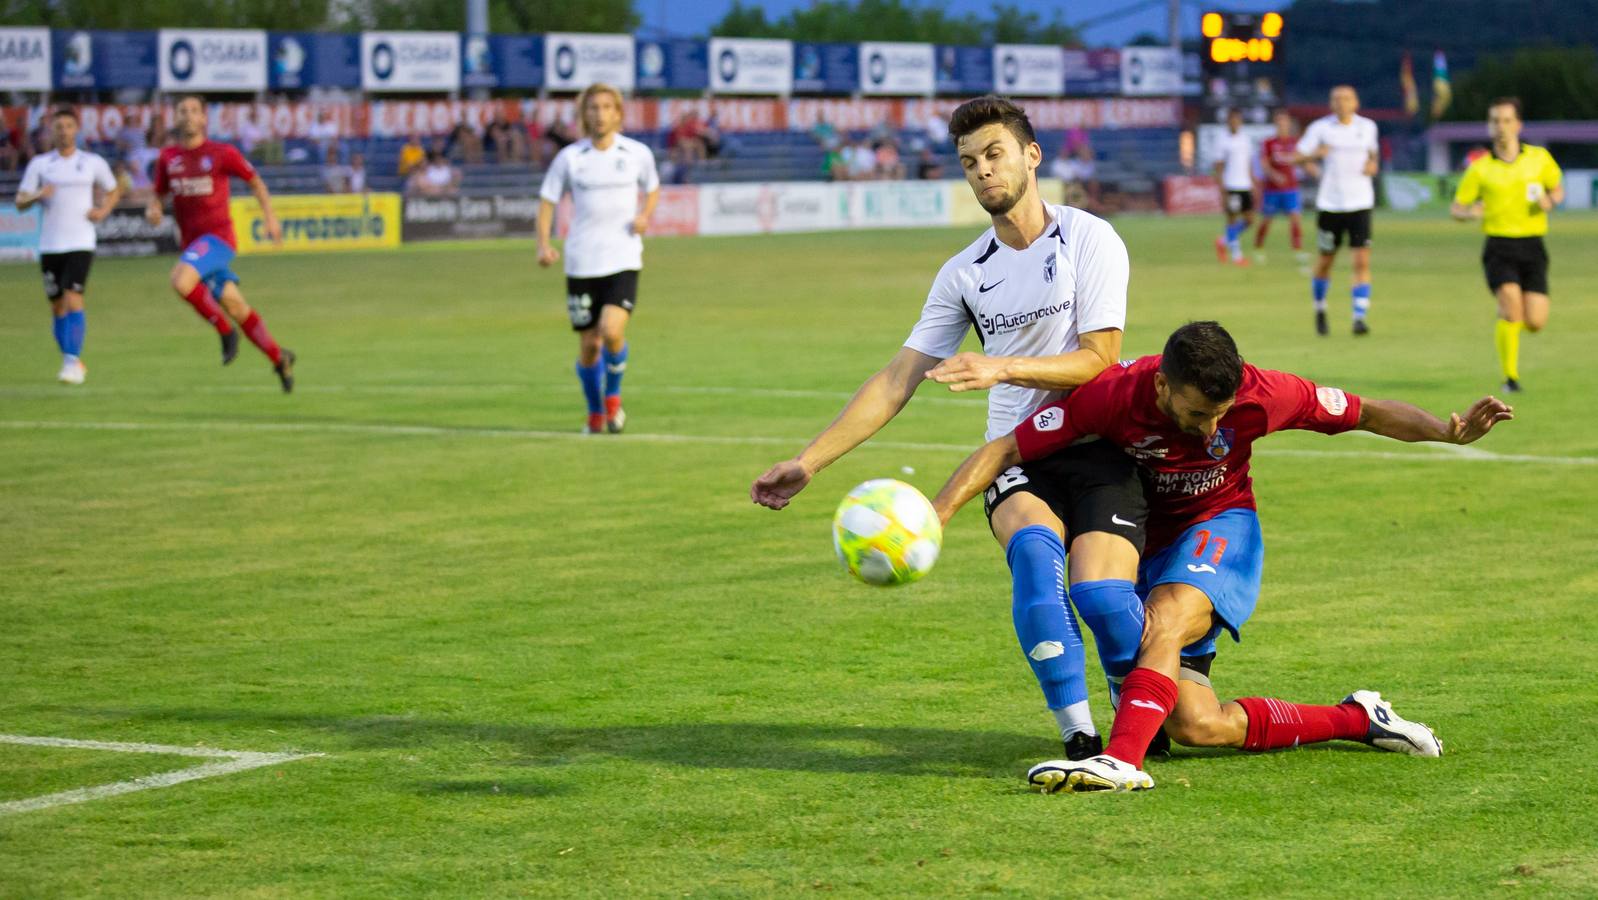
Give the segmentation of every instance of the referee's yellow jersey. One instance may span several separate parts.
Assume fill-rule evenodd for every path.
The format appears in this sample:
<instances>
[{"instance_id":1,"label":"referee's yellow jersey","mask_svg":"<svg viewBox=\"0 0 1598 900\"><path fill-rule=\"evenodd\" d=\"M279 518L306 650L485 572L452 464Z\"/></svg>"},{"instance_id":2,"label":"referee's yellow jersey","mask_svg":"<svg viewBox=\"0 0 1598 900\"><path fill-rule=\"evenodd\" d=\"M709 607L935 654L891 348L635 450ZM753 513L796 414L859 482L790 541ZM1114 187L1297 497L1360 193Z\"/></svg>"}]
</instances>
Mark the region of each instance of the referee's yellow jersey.
<instances>
[{"instance_id":1,"label":"referee's yellow jersey","mask_svg":"<svg viewBox=\"0 0 1598 900\"><path fill-rule=\"evenodd\" d=\"M1480 199L1483 203L1483 230L1489 237L1529 237L1546 235L1548 228L1548 217L1537 201L1542 193L1551 191L1561 183L1562 171L1547 150L1541 147L1522 143L1519 154L1513 162L1504 162L1492 153L1486 154L1470 165L1458 187L1454 199L1458 204L1469 205Z\"/></svg>"}]
</instances>

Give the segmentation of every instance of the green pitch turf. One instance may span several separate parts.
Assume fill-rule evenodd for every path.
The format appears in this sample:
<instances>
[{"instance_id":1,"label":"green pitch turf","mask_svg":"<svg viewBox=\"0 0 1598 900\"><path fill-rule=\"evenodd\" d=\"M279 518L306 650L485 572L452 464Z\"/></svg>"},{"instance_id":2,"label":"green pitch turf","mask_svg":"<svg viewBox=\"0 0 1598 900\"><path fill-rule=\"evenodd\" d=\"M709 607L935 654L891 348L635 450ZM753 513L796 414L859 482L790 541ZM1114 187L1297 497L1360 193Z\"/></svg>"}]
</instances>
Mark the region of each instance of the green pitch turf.
<instances>
[{"instance_id":1,"label":"green pitch turf","mask_svg":"<svg viewBox=\"0 0 1598 900\"><path fill-rule=\"evenodd\" d=\"M1560 216L1551 243L1555 297L1550 330L1526 339L1517 417L1467 454L1355 436L1277 435L1262 444L1254 466L1269 550L1263 597L1241 645L1223 645L1214 674L1219 692L1325 703L1370 687L1442 733L1448 756L1424 761L1345 744L1264 755L1191 751L1150 767L1159 789L1142 795L1038 797L1023 790L1022 773L1060 748L1011 631L1006 566L974 507L952 522L939 566L923 583L887 592L849 582L833 562L827 525L837 500L858 481L892 474L933 493L983 430L983 401L928 386L876 442L845 458L780 514L750 505L748 482L827 423L851 391L900 346L939 264L974 236L962 230L651 241L627 378L629 434L584 438L561 280L520 243L433 246L383 253L243 259L244 286L277 337L300 354L300 390L286 397L253 347L219 369L215 336L164 286L169 260L99 260L91 278L86 387L62 388L35 269L0 267L0 733L270 752L320 752L315 758L76 805L0 816L0 896L39 897L967 894L1132 896L1590 894L1598 892L1594 503L1598 504L1596 218ZM1134 262L1127 356L1155 351L1173 326L1211 316L1233 329L1247 358L1365 394L1411 400L1444 415L1497 388L1490 301L1478 271L1479 234L1446 221L1378 216L1372 337L1348 335L1346 259L1333 280L1332 336L1313 336L1307 285L1278 233L1267 265L1238 270L1215 264L1212 220L1117 220ZM0 744L0 803L196 763ZM1109 714L1095 660L1089 675L1101 728Z\"/></svg>"}]
</instances>

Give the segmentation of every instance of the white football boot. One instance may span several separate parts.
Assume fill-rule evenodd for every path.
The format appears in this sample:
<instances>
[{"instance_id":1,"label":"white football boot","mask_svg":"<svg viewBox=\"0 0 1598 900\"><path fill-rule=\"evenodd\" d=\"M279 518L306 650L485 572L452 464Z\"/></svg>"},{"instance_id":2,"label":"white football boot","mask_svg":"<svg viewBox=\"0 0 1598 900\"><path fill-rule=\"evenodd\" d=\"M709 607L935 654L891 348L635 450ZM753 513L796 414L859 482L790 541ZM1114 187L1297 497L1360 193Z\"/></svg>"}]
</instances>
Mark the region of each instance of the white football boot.
<instances>
[{"instance_id":1,"label":"white football boot","mask_svg":"<svg viewBox=\"0 0 1598 900\"><path fill-rule=\"evenodd\" d=\"M1358 704L1365 710L1370 724L1364 742L1381 749L1421 757L1441 757L1442 743L1427 725L1406 720L1397 715L1390 703L1384 700L1378 692L1363 690L1354 692L1341 702Z\"/></svg>"},{"instance_id":2,"label":"white football boot","mask_svg":"<svg viewBox=\"0 0 1598 900\"><path fill-rule=\"evenodd\" d=\"M68 385L83 385L86 375L86 367L78 358L69 358L64 360L58 375L59 382Z\"/></svg>"},{"instance_id":3,"label":"white football boot","mask_svg":"<svg viewBox=\"0 0 1598 900\"><path fill-rule=\"evenodd\" d=\"M1148 774L1126 763L1106 755L1100 755L1082 761L1060 760L1045 761L1031 768L1027 776L1028 784L1035 790L1045 793L1067 792L1076 793L1137 791L1154 788L1154 782Z\"/></svg>"}]
</instances>

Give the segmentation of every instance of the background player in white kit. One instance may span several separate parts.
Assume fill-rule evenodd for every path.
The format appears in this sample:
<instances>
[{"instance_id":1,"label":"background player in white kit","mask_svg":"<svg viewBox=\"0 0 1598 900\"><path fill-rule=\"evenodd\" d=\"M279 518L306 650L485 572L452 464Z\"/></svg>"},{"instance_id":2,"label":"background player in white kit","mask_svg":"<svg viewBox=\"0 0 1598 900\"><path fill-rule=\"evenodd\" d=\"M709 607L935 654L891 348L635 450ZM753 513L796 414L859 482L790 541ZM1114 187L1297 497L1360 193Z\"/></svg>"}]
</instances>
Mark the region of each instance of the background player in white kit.
<instances>
[{"instance_id":1,"label":"background player in white kit","mask_svg":"<svg viewBox=\"0 0 1598 900\"><path fill-rule=\"evenodd\" d=\"M1351 291L1354 335L1369 334L1366 318L1371 298L1370 249L1371 213L1375 200L1373 179L1378 169L1379 154L1378 129L1373 120L1357 115L1359 103L1354 87L1347 85L1334 86L1329 97L1332 114L1317 120L1308 127L1298 144L1296 161L1319 180L1316 203L1319 257L1313 269L1312 288L1317 334L1327 335L1326 296L1332 263L1346 235L1351 251L1354 281Z\"/></svg>"},{"instance_id":2,"label":"background player in white kit","mask_svg":"<svg viewBox=\"0 0 1598 900\"><path fill-rule=\"evenodd\" d=\"M1232 109L1227 114L1228 133L1222 138L1218 155L1214 165L1215 175L1221 186L1223 207L1226 223L1224 232L1216 241L1218 257L1223 263L1229 260L1236 265L1247 265L1239 238L1253 224L1253 199L1255 182L1252 168L1255 155L1254 141L1242 131L1243 118L1240 110Z\"/></svg>"},{"instance_id":3,"label":"background player in white kit","mask_svg":"<svg viewBox=\"0 0 1598 900\"><path fill-rule=\"evenodd\" d=\"M539 266L547 267L562 257L550 242L555 206L568 191L573 197L574 215L565 244L568 311L573 329L579 333L579 354L576 370L587 404L586 433L621 432L626 424L619 391L629 355L625 329L635 307L642 259L642 239L659 198L659 179L652 151L647 146L620 133L623 121L623 98L618 88L594 83L579 95L577 103L585 138L563 149L552 162L540 190L541 203L537 224ZM646 195L640 211L639 192Z\"/></svg>"},{"instance_id":4,"label":"background player in white kit","mask_svg":"<svg viewBox=\"0 0 1598 900\"><path fill-rule=\"evenodd\" d=\"M1124 244L1108 223L1076 208L1047 205L1038 194L1036 171L1043 155L1024 112L1008 101L991 95L957 107L948 125L967 180L994 226L946 262L934 281L919 321L888 365L864 383L839 416L793 459L777 463L750 486L754 502L782 510L816 473L871 437L901 410L924 380L932 379L958 391L990 389L987 436L1005 435L1036 408L1119 361L1130 265ZM1070 598L1096 635L1104 634L1098 623L1134 616L1141 632L1142 611L1131 582L1142 545L1146 506L1131 457L1101 442L1092 441L1039 465L1006 470L986 492L991 530L1006 552L1013 579L1013 617L1018 637L1073 760L1093 755L1102 744L1088 707L1081 635L1065 597L1066 536L1070 542ZM1136 646L1121 646L1114 639L1098 641L1101 659L1112 683L1129 671ZM963 340L974 327L984 353L958 352Z\"/></svg>"},{"instance_id":5,"label":"background player in white kit","mask_svg":"<svg viewBox=\"0 0 1598 900\"><path fill-rule=\"evenodd\" d=\"M14 202L20 212L37 203L43 206L40 258L45 293L52 306L54 335L63 360L57 379L64 384L83 384L87 371L80 358L86 330L84 294L97 243L95 225L108 216L122 195L109 166L100 155L76 148L79 124L74 111L63 108L53 114L51 124L53 150L28 162Z\"/></svg>"}]
</instances>

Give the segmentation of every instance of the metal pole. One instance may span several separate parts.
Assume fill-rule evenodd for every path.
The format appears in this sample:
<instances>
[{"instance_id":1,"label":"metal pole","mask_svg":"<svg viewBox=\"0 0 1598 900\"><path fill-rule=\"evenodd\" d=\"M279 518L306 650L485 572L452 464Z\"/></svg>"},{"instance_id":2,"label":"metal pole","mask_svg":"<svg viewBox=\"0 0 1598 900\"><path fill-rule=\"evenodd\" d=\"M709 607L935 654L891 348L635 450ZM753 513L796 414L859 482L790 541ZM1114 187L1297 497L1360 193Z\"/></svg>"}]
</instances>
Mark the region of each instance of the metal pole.
<instances>
[{"instance_id":1,"label":"metal pole","mask_svg":"<svg viewBox=\"0 0 1598 900\"><path fill-rule=\"evenodd\" d=\"M1181 25L1181 0L1169 0L1168 9L1168 20L1169 42L1171 47L1179 52L1182 46Z\"/></svg>"},{"instance_id":2,"label":"metal pole","mask_svg":"<svg viewBox=\"0 0 1598 900\"><path fill-rule=\"evenodd\" d=\"M488 7L487 0L466 0L466 30L468 34L487 34L489 30L488 19Z\"/></svg>"}]
</instances>

